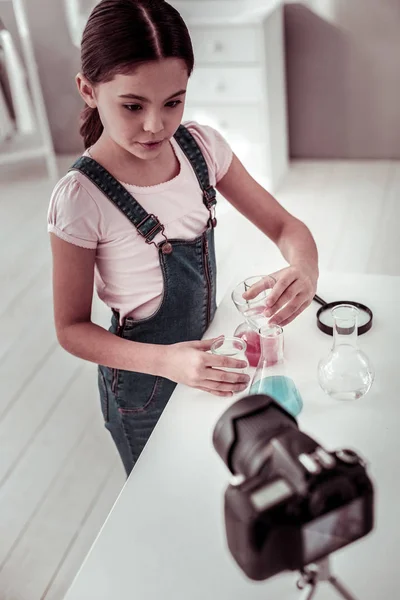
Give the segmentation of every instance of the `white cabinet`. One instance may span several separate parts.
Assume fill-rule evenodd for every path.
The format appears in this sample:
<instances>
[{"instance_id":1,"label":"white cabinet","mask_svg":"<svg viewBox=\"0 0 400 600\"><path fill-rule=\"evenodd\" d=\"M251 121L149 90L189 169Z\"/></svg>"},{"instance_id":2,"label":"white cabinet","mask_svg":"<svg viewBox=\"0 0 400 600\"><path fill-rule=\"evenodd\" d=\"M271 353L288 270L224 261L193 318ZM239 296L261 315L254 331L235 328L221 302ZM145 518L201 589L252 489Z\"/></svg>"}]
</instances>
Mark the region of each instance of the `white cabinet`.
<instances>
[{"instance_id":1,"label":"white cabinet","mask_svg":"<svg viewBox=\"0 0 400 600\"><path fill-rule=\"evenodd\" d=\"M263 82L262 73L260 67L215 66L202 66L198 63L188 89L188 102L191 103L199 102L203 104L236 104L240 103L255 104L263 100Z\"/></svg>"},{"instance_id":2,"label":"white cabinet","mask_svg":"<svg viewBox=\"0 0 400 600\"><path fill-rule=\"evenodd\" d=\"M196 15L191 17L188 4L172 0L172 4L180 11L189 28L195 52L195 69L189 83L184 118L213 126L224 135L249 172L272 192L276 189L288 168L287 111L285 76L283 10L280 3L273 2L268 12L268 1L263 1L265 11L259 10L256 16L239 25L234 18L223 19L222 15L202 13L201 19Z\"/></svg>"},{"instance_id":3,"label":"white cabinet","mask_svg":"<svg viewBox=\"0 0 400 600\"><path fill-rule=\"evenodd\" d=\"M254 27L250 25L238 28L232 27L213 27L199 26L191 28L191 32L192 42L196 52L196 56L201 58L201 63L233 63L250 62L257 63L260 59L260 41L258 37L254 35ZM240 35L240 43L238 43L238 32Z\"/></svg>"},{"instance_id":4,"label":"white cabinet","mask_svg":"<svg viewBox=\"0 0 400 600\"><path fill-rule=\"evenodd\" d=\"M185 114L185 118L202 122L207 121L225 137L233 140L238 139L261 143L264 138L264 114L260 107L256 104L249 110L249 104L238 104L230 105L224 104L216 105L211 105L192 103L186 104Z\"/></svg>"}]
</instances>

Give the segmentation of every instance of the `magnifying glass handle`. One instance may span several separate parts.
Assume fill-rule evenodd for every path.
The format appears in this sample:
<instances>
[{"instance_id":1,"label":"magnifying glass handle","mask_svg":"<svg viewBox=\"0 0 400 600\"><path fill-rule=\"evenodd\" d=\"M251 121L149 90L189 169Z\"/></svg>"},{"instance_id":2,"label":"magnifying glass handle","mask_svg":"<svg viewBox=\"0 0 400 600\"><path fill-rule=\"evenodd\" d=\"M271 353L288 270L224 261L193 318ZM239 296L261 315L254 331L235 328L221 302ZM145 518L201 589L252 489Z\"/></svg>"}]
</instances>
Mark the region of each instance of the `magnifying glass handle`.
<instances>
[{"instance_id":1,"label":"magnifying glass handle","mask_svg":"<svg viewBox=\"0 0 400 600\"><path fill-rule=\"evenodd\" d=\"M321 305L324 306L327 304L320 296L316 295L315 295L313 299L314 300Z\"/></svg>"}]
</instances>

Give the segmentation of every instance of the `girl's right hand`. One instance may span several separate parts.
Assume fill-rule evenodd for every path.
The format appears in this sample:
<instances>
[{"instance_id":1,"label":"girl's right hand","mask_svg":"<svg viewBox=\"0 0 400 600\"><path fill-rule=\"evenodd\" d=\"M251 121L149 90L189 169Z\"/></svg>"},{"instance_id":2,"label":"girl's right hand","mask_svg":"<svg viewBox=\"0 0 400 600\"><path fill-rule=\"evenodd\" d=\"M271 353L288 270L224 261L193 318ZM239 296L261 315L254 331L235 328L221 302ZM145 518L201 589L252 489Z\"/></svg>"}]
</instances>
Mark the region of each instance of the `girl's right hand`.
<instances>
[{"instance_id":1,"label":"girl's right hand","mask_svg":"<svg viewBox=\"0 0 400 600\"><path fill-rule=\"evenodd\" d=\"M165 357L160 375L178 383L202 390L215 395L225 397L243 391L247 388L250 378L246 373L228 372L221 369L226 368L243 369L248 366L245 361L223 356L219 356L208 353L215 339L208 340L184 342L171 345L165 347Z\"/></svg>"}]
</instances>

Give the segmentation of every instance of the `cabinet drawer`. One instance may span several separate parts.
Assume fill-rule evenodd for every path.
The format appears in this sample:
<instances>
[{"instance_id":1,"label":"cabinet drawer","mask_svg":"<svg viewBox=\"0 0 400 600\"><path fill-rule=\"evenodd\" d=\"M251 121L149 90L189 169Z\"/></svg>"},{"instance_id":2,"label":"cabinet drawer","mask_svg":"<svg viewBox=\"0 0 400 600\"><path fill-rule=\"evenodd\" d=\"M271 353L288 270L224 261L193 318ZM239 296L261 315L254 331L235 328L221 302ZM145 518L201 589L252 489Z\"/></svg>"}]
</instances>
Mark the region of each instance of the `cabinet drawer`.
<instances>
[{"instance_id":1,"label":"cabinet drawer","mask_svg":"<svg viewBox=\"0 0 400 600\"><path fill-rule=\"evenodd\" d=\"M260 108L254 105L230 106L198 106L186 105L184 115L184 120L192 120L205 125L209 125L217 130L226 138L228 142L246 140L252 142L260 142L265 140L264 116Z\"/></svg>"},{"instance_id":2,"label":"cabinet drawer","mask_svg":"<svg viewBox=\"0 0 400 600\"><path fill-rule=\"evenodd\" d=\"M187 101L190 105L198 105L199 103L220 104L257 103L263 99L264 85L263 74L261 68L255 67L227 67L223 68L207 67L197 67L188 83Z\"/></svg>"},{"instance_id":3,"label":"cabinet drawer","mask_svg":"<svg viewBox=\"0 0 400 600\"><path fill-rule=\"evenodd\" d=\"M261 61L261 43L259 35L259 29L255 27L232 27L228 28L198 27L191 27L190 32L194 49L195 57L197 64L206 63L244 63L242 62L257 63Z\"/></svg>"}]
</instances>

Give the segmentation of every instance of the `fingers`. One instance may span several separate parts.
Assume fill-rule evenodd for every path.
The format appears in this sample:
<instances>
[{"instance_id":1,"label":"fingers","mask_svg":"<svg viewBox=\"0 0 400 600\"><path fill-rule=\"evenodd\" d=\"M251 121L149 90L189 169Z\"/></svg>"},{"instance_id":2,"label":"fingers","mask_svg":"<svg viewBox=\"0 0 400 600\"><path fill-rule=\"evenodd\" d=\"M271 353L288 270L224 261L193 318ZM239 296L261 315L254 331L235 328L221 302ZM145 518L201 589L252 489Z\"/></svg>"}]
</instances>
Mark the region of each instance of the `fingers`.
<instances>
[{"instance_id":1,"label":"fingers","mask_svg":"<svg viewBox=\"0 0 400 600\"><path fill-rule=\"evenodd\" d=\"M214 381L207 381L207 387L214 393L215 391L222 392L239 393L246 390L248 386L248 382L244 383L235 384L229 383L225 383Z\"/></svg>"},{"instance_id":2,"label":"fingers","mask_svg":"<svg viewBox=\"0 0 400 600\"><path fill-rule=\"evenodd\" d=\"M206 367L212 367L216 369L245 369L249 366L247 362L239 359L232 358L227 356L209 354L205 356L205 363L204 363Z\"/></svg>"},{"instance_id":3,"label":"fingers","mask_svg":"<svg viewBox=\"0 0 400 600\"><path fill-rule=\"evenodd\" d=\"M295 281L282 293L277 301L272 305L273 299L268 301L268 308L263 312L268 317L274 315L282 309L287 312L285 313L284 318L288 316L304 302L304 296L302 293L302 289L301 284L297 281ZM298 302L296 306L294 306L294 301Z\"/></svg>"},{"instance_id":4,"label":"fingers","mask_svg":"<svg viewBox=\"0 0 400 600\"><path fill-rule=\"evenodd\" d=\"M252 286L245 292L243 293L243 297L245 300L249 300L253 299L259 294L266 289L265 285L262 280Z\"/></svg>"},{"instance_id":5,"label":"fingers","mask_svg":"<svg viewBox=\"0 0 400 600\"><path fill-rule=\"evenodd\" d=\"M275 305L279 299L281 308L287 301L283 301L283 296L286 291L293 283L297 281L296 275L290 270L286 270L284 275L281 276L277 281L268 297L267 304L268 307L272 308L273 312L277 311ZM296 294L298 291L296 289Z\"/></svg>"},{"instance_id":6,"label":"fingers","mask_svg":"<svg viewBox=\"0 0 400 600\"><path fill-rule=\"evenodd\" d=\"M251 378L245 373L230 372L218 369L208 368L206 371L206 377L207 381L213 381L226 383L231 384L247 384Z\"/></svg>"},{"instance_id":7,"label":"fingers","mask_svg":"<svg viewBox=\"0 0 400 600\"><path fill-rule=\"evenodd\" d=\"M272 276L267 276L258 282L253 285L242 295L245 300L249 300L253 299L264 290L273 288L276 283L276 279Z\"/></svg>"},{"instance_id":8,"label":"fingers","mask_svg":"<svg viewBox=\"0 0 400 600\"><path fill-rule=\"evenodd\" d=\"M210 368L207 368L205 374L206 380L205 382L207 389L211 390L211 393L218 392L228 393L227 392L239 393L247 389L251 378L245 373L241 373Z\"/></svg>"},{"instance_id":9,"label":"fingers","mask_svg":"<svg viewBox=\"0 0 400 600\"><path fill-rule=\"evenodd\" d=\"M210 350L214 342L220 339L222 339L225 337L222 335L215 338L189 342L190 346L199 350L207 351Z\"/></svg>"},{"instance_id":10,"label":"fingers","mask_svg":"<svg viewBox=\"0 0 400 600\"><path fill-rule=\"evenodd\" d=\"M246 390L248 386L248 382L235 384L230 383L226 383L215 381L205 381L205 385L198 388L213 394L218 395L223 395L227 396L242 392Z\"/></svg>"},{"instance_id":11,"label":"fingers","mask_svg":"<svg viewBox=\"0 0 400 600\"><path fill-rule=\"evenodd\" d=\"M271 324L276 324L283 327L290 323L306 309L310 305L310 301L306 301L298 308L293 312L289 310L284 309L278 314L276 320L275 317L271 320Z\"/></svg>"},{"instance_id":12,"label":"fingers","mask_svg":"<svg viewBox=\"0 0 400 600\"><path fill-rule=\"evenodd\" d=\"M223 397L232 397L234 393L230 392L225 392L214 390L212 390L208 388L199 386L197 389L208 393L216 396Z\"/></svg>"}]
</instances>

